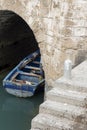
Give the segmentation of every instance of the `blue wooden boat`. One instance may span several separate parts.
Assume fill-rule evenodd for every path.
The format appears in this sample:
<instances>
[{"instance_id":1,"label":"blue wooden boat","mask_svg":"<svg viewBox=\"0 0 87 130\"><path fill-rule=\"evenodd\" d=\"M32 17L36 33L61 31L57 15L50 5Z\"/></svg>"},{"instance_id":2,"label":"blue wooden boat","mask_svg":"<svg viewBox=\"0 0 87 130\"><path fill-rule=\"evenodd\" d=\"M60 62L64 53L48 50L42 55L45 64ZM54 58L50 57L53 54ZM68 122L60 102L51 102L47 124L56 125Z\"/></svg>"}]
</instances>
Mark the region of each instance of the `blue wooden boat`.
<instances>
[{"instance_id":1,"label":"blue wooden boat","mask_svg":"<svg viewBox=\"0 0 87 130\"><path fill-rule=\"evenodd\" d=\"M40 61L41 57L40 55L40 51L38 50L33 53L24 58L9 74L5 77L3 81L3 85L7 92L16 96L21 97L30 97L34 95L37 90L42 89L43 89L45 83L44 74L41 62Z\"/></svg>"}]
</instances>

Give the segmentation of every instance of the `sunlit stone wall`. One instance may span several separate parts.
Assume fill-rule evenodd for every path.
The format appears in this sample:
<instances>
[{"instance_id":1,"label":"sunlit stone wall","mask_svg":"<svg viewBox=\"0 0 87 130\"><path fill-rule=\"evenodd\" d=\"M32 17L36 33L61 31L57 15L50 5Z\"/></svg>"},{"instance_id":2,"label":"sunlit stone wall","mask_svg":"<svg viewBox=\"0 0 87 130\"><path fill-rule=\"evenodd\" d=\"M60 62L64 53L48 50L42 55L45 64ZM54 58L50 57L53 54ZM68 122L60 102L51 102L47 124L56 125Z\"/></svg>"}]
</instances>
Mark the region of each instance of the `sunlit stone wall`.
<instances>
[{"instance_id":1,"label":"sunlit stone wall","mask_svg":"<svg viewBox=\"0 0 87 130\"><path fill-rule=\"evenodd\" d=\"M63 70L63 63L67 56L67 53L71 53L71 58L74 66L78 64L83 61L86 57L87 49L87 0L0 0L0 8L1 10L5 10L7 9L13 11L21 16L29 25L33 31L39 44L41 50L43 66L44 66L45 74L48 85L50 85L52 81L58 78L62 74Z\"/></svg>"}]
</instances>

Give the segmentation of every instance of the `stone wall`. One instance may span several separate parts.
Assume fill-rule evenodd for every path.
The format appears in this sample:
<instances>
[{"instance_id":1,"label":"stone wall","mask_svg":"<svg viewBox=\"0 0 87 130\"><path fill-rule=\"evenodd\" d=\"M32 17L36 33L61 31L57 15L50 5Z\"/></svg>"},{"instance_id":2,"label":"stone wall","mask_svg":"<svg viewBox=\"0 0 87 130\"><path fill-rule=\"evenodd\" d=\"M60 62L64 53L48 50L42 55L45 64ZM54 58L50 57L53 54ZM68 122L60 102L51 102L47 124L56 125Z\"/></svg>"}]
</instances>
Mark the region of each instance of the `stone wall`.
<instances>
[{"instance_id":1,"label":"stone wall","mask_svg":"<svg viewBox=\"0 0 87 130\"><path fill-rule=\"evenodd\" d=\"M83 61L86 57L87 49L87 42L86 44L87 38L87 30L86 19L87 11L86 7L87 1L85 0L52 0L50 4L50 9L48 14L46 18L43 18L45 30L45 41L43 47L43 61L45 64L45 68L47 79L50 85L50 79L56 80L55 79L62 74L63 70L63 65L64 61L67 57L67 53L71 53L71 58L73 62L73 66L77 65L78 64Z\"/></svg>"},{"instance_id":2,"label":"stone wall","mask_svg":"<svg viewBox=\"0 0 87 130\"><path fill-rule=\"evenodd\" d=\"M87 1L85 0L37 0L11 0L0 0L0 8L1 10L5 10L7 9L13 11L18 14L26 21L33 31L39 44L41 51L42 56L42 60L45 72L45 76L48 83L48 85L50 85L52 81L56 79L62 74L63 70L63 63L67 56L67 53L71 52L71 58L73 62L73 66L77 65L78 64L85 59L87 50L87 42L86 44L87 38L87 24L86 20L87 14L87 9L86 4L87 6Z\"/></svg>"}]
</instances>

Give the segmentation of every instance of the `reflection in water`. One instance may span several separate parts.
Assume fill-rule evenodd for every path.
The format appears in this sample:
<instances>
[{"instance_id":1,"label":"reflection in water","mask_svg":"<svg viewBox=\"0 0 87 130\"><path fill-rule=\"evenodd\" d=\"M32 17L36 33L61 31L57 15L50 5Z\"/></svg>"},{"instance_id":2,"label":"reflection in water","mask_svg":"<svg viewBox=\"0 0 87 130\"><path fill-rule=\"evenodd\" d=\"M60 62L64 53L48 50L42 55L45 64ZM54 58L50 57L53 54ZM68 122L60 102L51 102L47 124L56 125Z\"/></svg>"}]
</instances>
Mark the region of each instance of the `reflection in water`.
<instances>
[{"instance_id":1,"label":"reflection in water","mask_svg":"<svg viewBox=\"0 0 87 130\"><path fill-rule=\"evenodd\" d=\"M43 102L43 92L39 93L38 93L32 97L30 98L20 98L13 96L9 94L8 94L3 88L1 84L0 91L0 130L29 130L30 128L32 118L38 113L38 109L40 104ZM2 74L0 74L0 83L1 83L3 78L7 73L7 71Z\"/></svg>"}]
</instances>

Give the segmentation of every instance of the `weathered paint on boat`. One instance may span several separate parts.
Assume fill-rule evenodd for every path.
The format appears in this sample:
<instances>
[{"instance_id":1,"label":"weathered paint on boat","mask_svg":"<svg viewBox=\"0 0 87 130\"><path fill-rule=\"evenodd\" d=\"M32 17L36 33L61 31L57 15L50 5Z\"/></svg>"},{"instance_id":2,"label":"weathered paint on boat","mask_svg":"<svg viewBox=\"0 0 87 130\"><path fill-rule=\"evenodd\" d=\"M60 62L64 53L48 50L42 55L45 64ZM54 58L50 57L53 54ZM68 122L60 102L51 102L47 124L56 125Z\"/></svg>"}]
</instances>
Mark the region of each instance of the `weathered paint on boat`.
<instances>
[{"instance_id":1,"label":"weathered paint on boat","mask_svg":"<svg viewBox=\"0 0 87 130\"><path fill-rule=\"evenodd\" d=\"M44 74L41 62L40 61L41 57L40 55L40 51L38 50L33 53L24 58L11 72L7 75L3 81L3 85L7 92L16 96L23 97L28 97L33 96L36 90L39 89L43 88L45 83Z\"/></svg>"}]
</instances>

